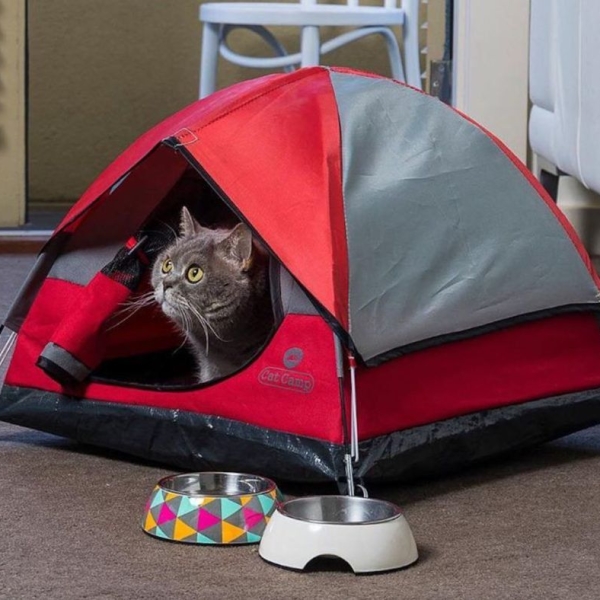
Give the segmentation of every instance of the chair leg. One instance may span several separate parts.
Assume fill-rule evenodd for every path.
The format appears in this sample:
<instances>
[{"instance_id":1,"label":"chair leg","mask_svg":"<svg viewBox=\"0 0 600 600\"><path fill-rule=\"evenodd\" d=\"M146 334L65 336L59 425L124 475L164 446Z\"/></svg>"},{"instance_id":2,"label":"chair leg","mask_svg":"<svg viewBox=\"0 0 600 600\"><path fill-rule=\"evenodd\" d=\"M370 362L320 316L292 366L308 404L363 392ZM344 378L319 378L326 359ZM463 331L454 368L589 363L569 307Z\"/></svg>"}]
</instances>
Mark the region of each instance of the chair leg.
<instances>
[{"instance_id":1,"label":"chair leg","mask_svg":"<svg viewBox=\"0 0 600 600\"><path fill-rule=\"evenodd\" d=\"M406 82L406 80L399 48L396 37L391 29L382 29L379 32L384 39L388 53L392 78L398 81Z\"/></svg>"},{"instance_id":2,"label":"chair leg","mask_svg":"<svg viewBox=\"0 0 600 600\"><path fill-rule=\"evenodd\" d=\"M320 59L320 35L319 28L315 26L306 26L302 28L301 37L301 66L304 67L319 65Z\"/></svg>"},{"instance_id":3,"label":"chair leg","mask_svg":"<svg viewBox=\"0 0 600 600\"><path fill-rule=\"evenodd\" d=\"M220 30L221 25L213 23L205 23L203 27L203 35L201 55L199 97L203 98L213 93L216 87L216 79L218 60L218 50Z\"/></svg>"},{"instance_id":4,"label":"chair leg","mask_svg":"<svg viewBox=\"0 0 600 600\"><path fill-rule=\"evenodd\" d=\"M559 179L560 175L552 173L541 168L540 173L540 182L551 198L557 203L558 193Z\"/></svg>"},{"instance_id":5,"label":"chair leg","mask_svg":"<svg viewBox=\"0 0 600 600\"><path fill-rule=\"evenodd\" d=\"M419 30L419 10L420 0L403 0L401 5L405 13L405 17L403 29L403 37L404 57L406 80L408 84L418 89L422 89L422 83L420 69Z\"/></svg>"}]
</instances>

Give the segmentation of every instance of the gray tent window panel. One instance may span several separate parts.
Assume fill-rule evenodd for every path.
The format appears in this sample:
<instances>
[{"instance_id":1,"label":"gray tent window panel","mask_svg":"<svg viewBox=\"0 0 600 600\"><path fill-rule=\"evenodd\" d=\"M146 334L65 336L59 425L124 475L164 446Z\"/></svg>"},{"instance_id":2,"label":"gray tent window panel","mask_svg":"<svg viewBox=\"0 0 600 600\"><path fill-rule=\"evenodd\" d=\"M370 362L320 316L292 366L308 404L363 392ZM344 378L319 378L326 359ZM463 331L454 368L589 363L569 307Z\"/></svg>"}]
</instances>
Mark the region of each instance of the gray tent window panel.
<instances>
[{"instance_id":1,"label":"gray tent window panel","mask_svg":"<svg viewBox=\"0 0 600 600\"><path fill-rule=\"evenodd\" d=\"M135 234L177 181L188 165L186 160L167 146L159 145L137 166L123 177L84 215L83 220L71 237L64 251L53 266L49 276L85 286L101 269L113 259L117 252L131 236ZM162 179L159 186L155 181L147 181L148 171L170 173L171 180Z\"/></svg>"},{"instance_id":2,"label":"gray tent window panel","mask_svg":"<svg viewBox=\"0 0 600 600\"><path fill-rule=\"evenodd\" d=\"M458 332L519 315L550 308L583 303L596 303L597 289L578 252L553 214L510 160L487 135L440 102L392 82L330 72L341 120L344 201L346 214L350 275L350 333L362 357L367 360L395 348L448 333Z\"/></svg>"},{"instance_id":3,"label":"gray tent window panel","mask_svg":"<svg viewBox=\"0 0 600 600\"><path fill-rule=\"evenodd\" d=\"M280 266L279 278L280 286L280 294L283 312L284 315L291 314L315 315L319 314L314 305L296 281L284 267Z\"/></svg>"},{"instance_id":4,"label":"gray tent window panel","mask_svg":"<svg viewBox=\"0 0 600 600\"><path fill-rule=\"evenodd\" d=\"M20 289L7 314L4 323L8 328L15 332L19 331L41 286L45 280L55 258L55 250L60 244L63 239L55 240L39 254L34 265Z\"/></svg>"},{"instance_id":5,"label":"gray tent window panel","mask_svg":"<svg viewBox=\"0 0 600 600\"><path fill-rule=\"evenodd\" d=\"M120 241L111 245L82 248L75 248L68 251L56 260L48 276L81 285L87 285L94 276L113 259L122 246L124 242Z\"/></svg>"}]
</instances>

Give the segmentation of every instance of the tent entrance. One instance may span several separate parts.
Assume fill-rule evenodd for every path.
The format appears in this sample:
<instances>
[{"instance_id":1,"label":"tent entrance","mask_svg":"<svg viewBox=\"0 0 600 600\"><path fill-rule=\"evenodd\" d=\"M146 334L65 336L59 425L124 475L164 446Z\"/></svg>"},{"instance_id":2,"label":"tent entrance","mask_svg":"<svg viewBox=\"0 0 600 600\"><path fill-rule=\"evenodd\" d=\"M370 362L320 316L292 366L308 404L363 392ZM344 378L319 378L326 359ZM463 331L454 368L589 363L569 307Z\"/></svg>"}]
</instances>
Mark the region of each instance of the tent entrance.
<instances>
[{"instance_id":1,"label":"tent entrance","mask_svg":"<svg viewBox=\"0 0 600 600\"><path fill-rule=\"evenodd\" d=\"M173 243L180 232L181 209L185 206L202 226L212 229L232 230L240 220L212 190L195 170L188 167L155 211L136 233L134 239L139 241L139 248L149 260L131 296L116 306L114 312L103 324L104 332L108 337L108 351L90 375L92 381L139 387L179 389L188 389L197 386L197 367L192 346L178 327L163 314L153 296L151 277L153 265L164 249ZM102 271L110 277L122 278L127 268L114 259L115 267L105 267ZM277 324L272 317L273 327L258 350L236 372L242 370L260 354L272 336ZM199 317L190 309L188 316L190 322ZM157 333L150 341L147 334L153 330ZM140 344L138 338L141 332L145 343ZM268 307L264 312L271 315ZM272 270L267 267L267 274Z\"/></svg>"},{"instance_id":2,"label":"tent entrance","mask_svg":"<svg viewBox=\"0 0 600 600\"><path fill-rule=\"evenodd\" d=\"M48 284L55 288L51 295L65 299L57 302L55 330L39 355L37 365L63 386L89 381L129 387L187 389L199 386L193 353L182 332L167 318L154 300L151 279L152 266L157 258L178 236L182 207L186 206L200 225L213 229L232 230L240 221L239 216L197 169L178 153L163 144L85 209L65 221L64 241L48 273ZM261 346L234 373L242 371L262 354L287 314L318 315L317 309L302 288L274 257L269 257L268 281L271 307L261 315L274 321ZM128 225L117 232L110 225L116 211ZM159 184L161 164L171 160L163 173L168 180ZM260 238L256 237L267 255L271 254ZM149 198L143 214L144 196Z\"/></svg>"},{"instance_id":3,"label":"tent entrance","mask_svg":"<svg viewBox=\"0 0 600 600\"><path fill-rule=\"evenodd\" d=\"M189 389L197 385L194 377L195 363L193 356L186 347L178 348L126 357L116 358L103 361L90 377L91 381L123 386L134 386L139 388L164 389Z\"/></svg>"}]
</instances>

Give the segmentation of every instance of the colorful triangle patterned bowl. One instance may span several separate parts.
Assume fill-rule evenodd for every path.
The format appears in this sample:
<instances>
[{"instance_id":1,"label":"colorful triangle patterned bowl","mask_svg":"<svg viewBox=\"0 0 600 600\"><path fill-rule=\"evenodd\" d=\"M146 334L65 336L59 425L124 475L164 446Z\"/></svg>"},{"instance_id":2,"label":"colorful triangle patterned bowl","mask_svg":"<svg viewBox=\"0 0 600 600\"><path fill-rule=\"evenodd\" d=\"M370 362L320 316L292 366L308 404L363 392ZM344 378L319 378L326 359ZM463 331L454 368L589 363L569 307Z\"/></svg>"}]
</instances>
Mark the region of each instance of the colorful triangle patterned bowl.
<instances>
[{"instance_id":1,"label":"colorful triangle patterned bowl","mask_svg":"<svg viewBox=\"0 0 600 600\"><path fill-rule=\"evenodd\" d=\"M271 516L280 500L280 493L274 481L256 475L221 472L200 472L174 475L161 479L152 492L146 506L141 529L150 535L167 540L195 544L236 545L258 543Z\"/></svg>"}]
</instances>

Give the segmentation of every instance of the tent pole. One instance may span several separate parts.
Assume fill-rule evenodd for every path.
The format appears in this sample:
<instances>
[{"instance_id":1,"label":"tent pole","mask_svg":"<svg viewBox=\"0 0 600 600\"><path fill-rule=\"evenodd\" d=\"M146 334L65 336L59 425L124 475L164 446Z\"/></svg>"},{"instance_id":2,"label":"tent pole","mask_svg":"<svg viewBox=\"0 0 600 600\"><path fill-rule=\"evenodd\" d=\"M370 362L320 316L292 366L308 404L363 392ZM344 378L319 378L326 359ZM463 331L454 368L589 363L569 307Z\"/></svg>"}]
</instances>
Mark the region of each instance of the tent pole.
<instances>
[{"instance_id":1,"label":"tent pole","mask_svg":"<svg viewBox=\"0 0 600 600\"><path fill-rule=\"evenodd\" d=\"M346 495L355 496L358 487L360 488L364 496L369 496L363 485L355 484L354 471L355 464L359 462L356 386L355 375L356 361L352 353L343 347L342 342L335 333L333 334L336 354L336 363L342 409L342 419L344 431L344 443L346 451L344 457L346 484ZM351 404L350 409L350 418L348 421L348 413L345 400L346 396L344 383L346 372L345 355L350 369Z\"/></svg>"},{"instance_id":2,"label":"tent pole","mask_svg":"<svg viewBox=\"0 0 600 600\"><path fill-rule=\"evenodd\" d=\"M4 362L9 355L13 345L16 339L17 334L15 332L11 332L8 339L0 351L0 368ZM0 329L0 335L5 327L4 326L2 325Z\"/></svg>"},{"instance_id":3,"label":"tent pole","mask_svg":"<svg viewBox=\"0 0 600 600\"><path fill-rule=\"evenodd\" d=\"M345 468L346 486L345 493L351 496L355 496L354 476L352 463L353 451L351 441L351 426L348 422L345 397L346 398L344 381L345 379L345 363L344 359L345 353L342 343L338 336L333 332L336 360L336 367L339 386L343 432L343 441L345 448L344 460ZM340 492L344 489L340 484Z\"/></svg>"},{"instance_id":4,"label":"tent pole","mask_svg":"<svg viewBox=\"0 0 600 600\"><path fill-rule=\"evenodd\" d=\"M353 471L352 458L351 454L345 454L344 459L346 470L347 495L351 496L355 496L354 476Z\"/></svg>"},{"instance_id":5,"label":"tent pole","mask_svg":"<svg viewBox=\"0 0 600 600\"><path fill-rule=\"evenodd\" d=\"M357 410L356 385L355 373L356 371L356 361L354 355L349 352L348 355L348 359L350 372L351 394L351 454L354 460L354 463L358 463L360 458L359 453L358 433Z\"/></svg>"}]
</instances>

